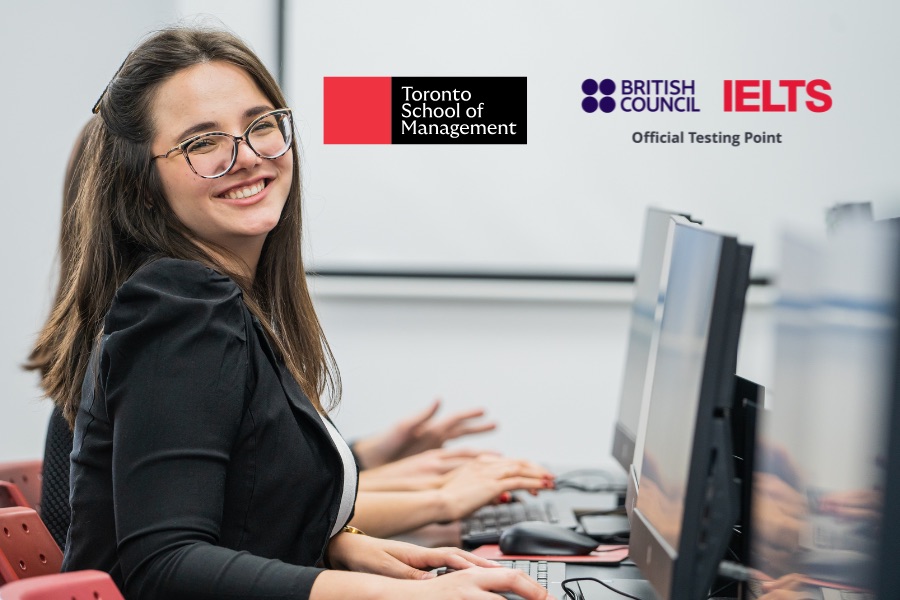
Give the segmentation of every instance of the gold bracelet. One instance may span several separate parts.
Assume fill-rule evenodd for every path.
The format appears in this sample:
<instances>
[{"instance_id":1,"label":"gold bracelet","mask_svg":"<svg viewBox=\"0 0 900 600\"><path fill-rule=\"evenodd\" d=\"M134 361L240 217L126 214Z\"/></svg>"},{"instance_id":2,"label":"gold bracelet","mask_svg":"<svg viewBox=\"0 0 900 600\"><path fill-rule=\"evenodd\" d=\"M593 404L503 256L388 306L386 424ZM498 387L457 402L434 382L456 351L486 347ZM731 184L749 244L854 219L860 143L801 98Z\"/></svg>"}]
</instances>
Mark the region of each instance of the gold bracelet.
<instances>
[{"instance_id":1,"label":"gold bracelet","mask_svg":"<svg viewBox=\"0 0 900 600\"><path fill-rule=\"evenodd\" d=\"M367 535L363 531L353 526L349 525L345 525L342 529L341 531L347 533L363 535Z\"/></svg>"}]
</instances>

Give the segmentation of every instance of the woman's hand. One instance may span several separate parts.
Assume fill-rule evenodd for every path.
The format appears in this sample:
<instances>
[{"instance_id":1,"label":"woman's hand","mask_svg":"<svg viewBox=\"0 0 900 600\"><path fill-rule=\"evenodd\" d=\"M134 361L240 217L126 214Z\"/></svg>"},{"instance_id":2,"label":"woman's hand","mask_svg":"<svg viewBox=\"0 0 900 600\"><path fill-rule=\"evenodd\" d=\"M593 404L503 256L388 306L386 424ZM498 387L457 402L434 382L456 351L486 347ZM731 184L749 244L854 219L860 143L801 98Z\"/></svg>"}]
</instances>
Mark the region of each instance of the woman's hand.
<instances>
[{"instance_id":1,"label":"woman's hand","mask_svg":"<svg viewBox=\"0 0 900 600\"><path fill-rule=\"evenodd\" d=\"M823 513L846 519L854 519L876 521L882 513L883 499L883 491L878 489L861 489L859 490L845 490L827 493L820 498L818 509Z\"/></svg>"},{"instance_id":2,"label":"woman's hand","mask_svg":"<svg viewBox=\"0 0 900 600\"><path fill-rule=\"evenodd\" d=\"M354 449L364 469L372 468L428 450L442 447L445 442L464 436L489 431L497 428L495 423L478 421L484 414L484 409L474 409L457 413L438 421L432 420L440 407L440 400L436 400L427 409L416 415L401 421L384 433L365 438L354 444Z\"/></svg>"},{"instance_id":3,"label":"woman's hand","mask_svg":"<svg viewBox=\"0 0 900 600\"><path fill-rule=\"evenodd\" d=\"M763 591L763 595L759 596L759 600L815 600L821 597L821 592L818 587L805 582L806 578L803 575L792 573L775 580L763 581L761 585Z\"/></svg>"},{"instance_id":4,"label":"woman's hand","mask_svg":"<svg viewBox=\"0 0 900 600\"><path fill-rule=\"evenodd\" d=\"M410 491L439 488L445 481L442 476L484 454L496 455L496 453L466 449L446 449L440 448L425 451L360 473L360 489L374 491Z\"/></svg>"},{"instance_id":5,"label":"woman's hand","mask_svg":"<svg viewBox=\"0 0 900 600\"><path fill-rule=\"evenodd\" d=\"M445 475L445 481L438 491L444 506L445 521L463 518L485 505L495 501L507 492L520 489L526 489L536 494L538 490L552 488L554 484L554 475L542 467L529 461L488 455L483 455Z\"/></svg>"},{"instance_id":6,"label":"woman's hand","mask_svg":"<svg viewBox=\"0 0 900 600\"><path fill-rule=\"evenodd\" d=\"M481 598L490 599L499 597L491 593L512 592L528 600L546 600L552 598L544 587L520 571L503 568L472 568L447 574L429 581L415 583L422 590L416 597L428 598L432 600L457 600L463 598Z\"/></svg>"},{"instance_id":7,"label":"woman's hand","mask_svg":"<svg viewBox=\"0 0 900 600\"><path fill-rule=\"evenodd\" d=\"M334 568L379 575L401 580L388 586L392 591L383 597L419 597L431 600L457 600L461 598L491 598L490 592L513 592L528 600L545 600L549 598L545 588L520 571L500 567L494 562L456 548L425 548L403 542L341 532L332 539L328 549L329 560ZM431 570L440 567L446 567L455 571L437 578Z\"/></svg>"},{"instance_id":8,"label":"woman's hand","mask_svg":"<svg viewBox=\"0 0 900 600\"><path fill-rule=\"evenodd\" d=\"M381 575L402 579L430 579L434 577L431 568L446 567L456 570L463 570L474 566L483 567L498 567L496 563L457 548L426 548L403 542L349 533L339 533L331 539L327 551L329 563L333 568Z\"/></svg>"},{"instance_id":9,"label":"woman's hand","mask_svg":"<svg viewBox=\"0 0 900 600\"><path fill-rule=\"evenodd\" d=\"M535 493L539 489L553 487L553 475L545 469L529 461L504 458L493 455L480 455L444 475L426 477L427 487L372 487L372 482L361 483L353 525L378 536L388 537L432 523L445 523L460 519L493 502L503 499L511 490L528 489ZM378 483L389 486L397 484L399 480L388 479Z\"/></svg>"},{"instance_id":10,"label":"woman's hand","mask_svg":"<svg viewBox=\"0 0 900 600\"><path fill-rule=\"evenodd\" d=\"M387 600L397 598L426 598L430 600L497 599L500 592L512 592L527 600L554 600L541 585L520 571L498 567L487 568L479 567L469 567L443 576L420 579L396 579L365 574L328 570L318 576L310 594L310 600L344 600L349 597L365 600Z\"/></svg>"}]
</instances>

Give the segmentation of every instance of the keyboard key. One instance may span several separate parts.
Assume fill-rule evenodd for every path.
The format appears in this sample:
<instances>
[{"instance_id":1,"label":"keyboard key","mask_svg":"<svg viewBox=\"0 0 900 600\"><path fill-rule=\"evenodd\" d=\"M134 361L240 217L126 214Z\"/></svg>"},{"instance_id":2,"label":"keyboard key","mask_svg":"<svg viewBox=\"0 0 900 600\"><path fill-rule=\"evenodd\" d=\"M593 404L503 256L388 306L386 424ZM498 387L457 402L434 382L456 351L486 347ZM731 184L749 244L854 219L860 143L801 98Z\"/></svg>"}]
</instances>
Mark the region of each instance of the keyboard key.
<instances>
[{"instance_id":1,"label":"keyboard key","mask_svg":"<svg viewBox=\"0 0 900 600\"><path fill-rule=\"evenodd\" d=\"M461 536L463 547L472 548L485 544L497 544L503 529L520 522L527 521L559 522L558 515L547 510L553 506L548 503L546 505L528 502L513 502L508 504L492 505L483 507L474 513L469 518L462 521Z\"/></svg>"}]
</instances>

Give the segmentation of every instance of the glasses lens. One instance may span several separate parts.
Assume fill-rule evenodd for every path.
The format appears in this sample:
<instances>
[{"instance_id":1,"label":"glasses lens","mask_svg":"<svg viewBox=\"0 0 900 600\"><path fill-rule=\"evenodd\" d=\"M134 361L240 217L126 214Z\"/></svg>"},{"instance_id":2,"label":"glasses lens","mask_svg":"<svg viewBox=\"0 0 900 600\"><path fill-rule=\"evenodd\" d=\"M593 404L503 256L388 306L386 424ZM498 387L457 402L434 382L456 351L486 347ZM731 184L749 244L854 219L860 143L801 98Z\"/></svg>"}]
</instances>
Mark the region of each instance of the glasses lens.
<instances>
[{"instance_id":1,"label":"glasses lens","mask_svg":"<svg viewBox=\"0 0 900 600\"><path fill-rule=\"evenodd\" d=\"M213 177L223 174L228 171L231 166L234 156L234 140L229 136L214 134L209 134L199 138L186 147L188 161L198 175L205 177Z\"/></svg>"},{"instance_id":2,"label":"glasses lens","mask_svg":"<svg viewBox=\"0 0 900 600\"><path fill-rule=\"evenodd\" d=\"M248 141L251 147L262 157L271 159L279 157L285 153L291 144L293 131L291 118L289 112L275 112L264 116L253 125L248 135Z\"/></svg>"}]
</instances>

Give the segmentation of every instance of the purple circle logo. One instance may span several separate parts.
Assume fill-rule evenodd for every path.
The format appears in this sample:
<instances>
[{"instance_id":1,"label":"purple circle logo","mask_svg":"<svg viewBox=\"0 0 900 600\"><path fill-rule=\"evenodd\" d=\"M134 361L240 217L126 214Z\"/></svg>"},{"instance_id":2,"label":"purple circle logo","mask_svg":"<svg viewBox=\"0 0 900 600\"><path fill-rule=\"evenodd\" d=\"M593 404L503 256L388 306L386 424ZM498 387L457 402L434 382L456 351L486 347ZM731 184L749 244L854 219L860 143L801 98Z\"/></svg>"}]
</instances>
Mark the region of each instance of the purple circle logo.
<instances>
[{"instance_id":1,"label":"purple circle logo","mask_svg":"<svg viewBox=\"0 0 900 600\"><path fill-rule=\"evenodd\" d=\"M581 104L583 110L588 113L592 113L598 110L604 113L609 113L614 111L616 107L616 100L610 96L616 92L616 84L614 80L610 79L604 79L599 82L593 79L585 79L581 85L581 89L585 96ZM598 99L594 96L599 92L603 96Z\"/></svg>"}]
</instances>

